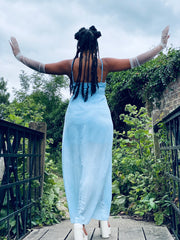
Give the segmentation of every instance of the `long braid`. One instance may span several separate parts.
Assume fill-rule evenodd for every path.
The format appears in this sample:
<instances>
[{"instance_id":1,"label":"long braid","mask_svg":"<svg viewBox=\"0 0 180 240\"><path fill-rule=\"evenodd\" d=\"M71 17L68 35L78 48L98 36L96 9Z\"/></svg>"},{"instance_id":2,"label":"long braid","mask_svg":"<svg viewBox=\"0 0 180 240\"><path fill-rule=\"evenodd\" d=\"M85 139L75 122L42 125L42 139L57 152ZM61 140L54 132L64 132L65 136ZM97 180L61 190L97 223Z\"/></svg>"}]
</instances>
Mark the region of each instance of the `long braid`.
<instances>
[{"instance_id":1,"label":"long braid","mask_svg":"<svg viewBox=\"0 0 180 240\"><path fill-rule=\"evenodd\" d=\"M89 87L89 77L90 65L89 67L90 59L90 52L88 55L88 63L87 76L87 87L85 95L84 101L87 101L88 97Z\"/></svg>"},{"instance_id":2,"label":"long braid","mask_svg":"<svg viewBox=\"0 0 180 240\"><path fill-rule=\"evenodd\" d=\"M85 53L85 62L83 76L82 87L81 91L83 99L84 98L85 98L84 88L85 76L86 71L87 59L87 50Z\"/></svg>"},{"instance_id":3,"label":"long braid","mask_svg":"<svg viewBox=\"0 0 180 240\"><path fill-rule=\"evenodd\" d=\"M82 59L83 57L81 52L80 54L79 67L78 76L76 82L76 83L73 90L74 98L74 99L78 97L76 96L78 96L81 82L81 78L82 68Z\"/></svg>"},{"instance_id":4,"label":"long braid","mask_svg":"<svg viewBox=\"0 0 180 240\"><path fill-rule=\"evenodd\" d=\"M91 80L92 78L91 82L92 86L91 84L91 95L93 95L96 91L96 87L100 87L98 85L97 68L97 54L96 51L93 55L92 67L91 76Z\"/></svg>"},{"instance_id":5,"label":"long braid","mask_svg":"<svg viewBox=\"0 0 180 240\"><path fill-rule=\"evenodd\" d=\"M76 55L74 58L72 62L72 71L70 81L70 94L73 93L74 93L73 80L75 79L72 79L73 69L73 63L74 63L76 58L78 58L79 53L78 49Z\"/></svg>"},{"instance_id":6,"label":"long braid","mask_svg":"<svg viewBox=\"0 0 180 240\"><path fill-rule=\"evenodd\" d=\"M84 100L85 101L87 101L88 97L89 82L90 70L90 58L92 59L91 70L91 95L92 95L96 92L96 88L98 87L97 66L98 65L97 54L99 57L99 52L97 39L102 35L99 31L95 30L97 29L93 26L88 29L82 28L75 34L75 39L77 39L78 40L76 56L75 56L74 60L79 57L79 67L78 76L75 82L75 86L73 86L72 76L71 78L70 85L70 91L73 92L74 98L75 100L79 94L80 86L81 88L81 93ZM84 70L82 74L82 64L83 52L85 55L85 59ZM87 87L85 90L84 87L85 79L87 83ZM83 78L81 81L81 77L83 73ZM85 74L87 69L87 75ZM87 53L88 51L88 55L87 57ZM82 84L81 86L81 82L82 80Z\"/></svg>"}]
</instances>

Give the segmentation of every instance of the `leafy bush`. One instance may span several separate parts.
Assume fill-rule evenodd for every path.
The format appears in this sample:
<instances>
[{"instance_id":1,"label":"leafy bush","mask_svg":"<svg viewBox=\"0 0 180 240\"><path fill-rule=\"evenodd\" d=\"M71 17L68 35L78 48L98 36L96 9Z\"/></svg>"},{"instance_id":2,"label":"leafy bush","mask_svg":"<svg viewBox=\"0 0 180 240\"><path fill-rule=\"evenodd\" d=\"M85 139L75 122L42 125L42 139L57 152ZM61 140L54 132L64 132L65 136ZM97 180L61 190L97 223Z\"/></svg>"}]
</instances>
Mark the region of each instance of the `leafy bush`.
<instances>
[{"instance_id":1,"label":"leafy bush","mask_svg":"<svg viewBox=\"0 0 180 240\"><path fill-rule=\"evenodd\" d=\"M167 221L169 213L167 206L169 206L168 196L166 186L164 172L164 162L155 158L153 146L153 135L151 132L151 119L148 117L146 108L142 108L138 111L136 106L127 105L125 109L129 114L121 114L120 117L130 128L127 132L120 133L116 131L115 132L113 151L113 198L111 212L114 215L124 211L126 214L137 215L149 220L155 219L156 224L161 225L162 223Z\"/></svg>"},{"instance_id":2,"label":"leafy bush","mask_svg":"<svg viewBox=\"0 0 180 240\"><path fill-rule=\"evenodd\" d=\"M59 207L60 199L61 196L60 192L64 192L64 189L62 180L57 176L56 171L57 173L57 168L54 163L54 162L51 158L51 154L50 154L46 152L45 165L44 179L43 188L43 194L42 198L39 203L39 207L34 209L32 219L32 224L35 226L51 225L55 223L59 223L61 220L64 213L60 211ZM48 146L47 144L46 150L48 150Z\"/></svg>"}]
</instances>

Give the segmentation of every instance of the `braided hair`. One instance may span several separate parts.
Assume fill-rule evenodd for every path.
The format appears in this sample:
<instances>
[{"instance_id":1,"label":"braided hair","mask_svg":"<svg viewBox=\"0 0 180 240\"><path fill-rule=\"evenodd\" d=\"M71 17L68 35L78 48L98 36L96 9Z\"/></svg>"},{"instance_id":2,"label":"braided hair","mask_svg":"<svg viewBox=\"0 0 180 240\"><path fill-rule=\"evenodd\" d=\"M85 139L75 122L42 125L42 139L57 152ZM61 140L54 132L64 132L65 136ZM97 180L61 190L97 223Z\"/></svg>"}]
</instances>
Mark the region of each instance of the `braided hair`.
<instances>
[{"instance_id":1,"label":"braided hair","mask_svg":"<svg viewBox=\"0 0 180 240\"><path fill-rule=\"evenodd\" d=\"M77 46L77 51L73 61L73 63L75 59L79 57L79 69L77 78L75 82L75 85L73 87L73 81L71 76L70 83L70 92L74 94L74 100L79 94L80 89L81 89L81 93L84 100L85 101L87 101L88 97L89 87L89 83L91 83L91 96L96 92L96 88L100 86L98 86L97 65L98 63L97 56L99 56L99 51L97 39L101 36L101 33L93 26L92 25L89 29L83 28L80 29L75 35L75 39L78 41ZM82 64L83 54L85 57L85 61L82 81L81 82L82 68ZM85 77L86 76L87 87L85 90L84 85L85 81ZM92 64L90 68L90 65L90 59L92 59ZM87 70L87 74L85 74L86 68ZM90 78L90 74L91 72L91 76Z\"/></svg>"}]
</instances>

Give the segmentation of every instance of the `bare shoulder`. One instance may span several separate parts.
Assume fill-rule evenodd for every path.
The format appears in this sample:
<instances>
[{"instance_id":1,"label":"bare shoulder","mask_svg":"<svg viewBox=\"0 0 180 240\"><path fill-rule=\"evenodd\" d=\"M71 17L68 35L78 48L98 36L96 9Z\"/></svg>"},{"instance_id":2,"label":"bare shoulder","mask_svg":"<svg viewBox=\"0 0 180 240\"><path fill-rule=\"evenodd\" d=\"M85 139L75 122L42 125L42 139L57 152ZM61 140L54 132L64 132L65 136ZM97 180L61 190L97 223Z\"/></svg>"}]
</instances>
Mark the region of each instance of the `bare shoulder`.
<instances>
[{"instance_id":1,"label":"bare shoulder","mask_svg":"<svg viewBox=\"0 0 180 240\"><path fill-rule=\"evenodd\" d=\"M107 73L112 72L116 72L126 70L131 68L129 59L125 59L109 58L102 58L103 62L104 69Z\"/></svg>"},{"instance_id":2,"label":"bare shoulder","mask_svg":"<svg viewBox=\"0 0 180 240\"><path fill-rule=\"evenodd\" d=\"M66 59L68 60L64 60L57 62L53 63L45 64L45 67L46 73L53 74L62 75L66 75L70 76L71 72L71 69L72 59Z\"/></svg>"}]
</instances>

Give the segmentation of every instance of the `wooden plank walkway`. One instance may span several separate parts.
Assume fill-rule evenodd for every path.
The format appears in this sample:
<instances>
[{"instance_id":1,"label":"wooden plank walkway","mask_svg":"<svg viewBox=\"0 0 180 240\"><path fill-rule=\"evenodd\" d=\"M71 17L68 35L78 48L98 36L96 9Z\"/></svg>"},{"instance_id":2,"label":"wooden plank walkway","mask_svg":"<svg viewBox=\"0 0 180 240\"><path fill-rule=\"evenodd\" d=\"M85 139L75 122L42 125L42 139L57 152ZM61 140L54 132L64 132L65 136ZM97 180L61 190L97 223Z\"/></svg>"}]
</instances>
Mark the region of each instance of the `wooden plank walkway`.
<instances>
[{"instance_id":1,"label":"wooden plank walkway","mask_svg":"<svg viewBox=\"0 0 180 240\"><path fill-rule=\"evenodd\" d=\"M174 239L165 226L156 226L155 224L147 222L133 220L126 217L110 217L111 231L111 236L108 240L166 240L172 240ZM65 220L58 224L52 226L44 227L39 229L35 229L23 240L73 240L73 234L72 225L69 220ZM103 239L98 235L100 235L100 231L98 227L98 222L94 220L86 227L88 234L89 240L98 240Z\"/></svg>"}]
</instances>

